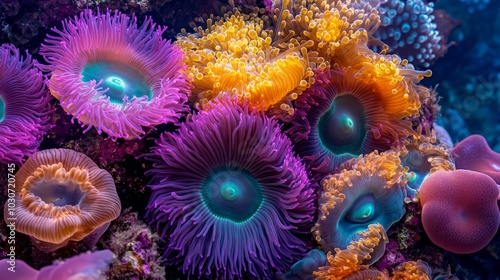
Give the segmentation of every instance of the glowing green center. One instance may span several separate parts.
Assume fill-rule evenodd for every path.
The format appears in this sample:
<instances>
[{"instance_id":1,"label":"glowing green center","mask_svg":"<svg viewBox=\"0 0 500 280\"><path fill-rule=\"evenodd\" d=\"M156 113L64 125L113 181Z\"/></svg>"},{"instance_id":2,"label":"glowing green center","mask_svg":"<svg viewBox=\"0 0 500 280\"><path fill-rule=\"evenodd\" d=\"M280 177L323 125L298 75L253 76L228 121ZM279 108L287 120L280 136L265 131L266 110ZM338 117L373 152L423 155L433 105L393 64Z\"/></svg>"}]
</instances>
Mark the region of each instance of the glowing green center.
<instances>
[{"instance_id":1,"label":"glowing green center","mask_svg":"<svg viewBox=\"0 0 500 280\"><path fill-rule=\"evenodd\" d=\"M237 199L238 199L239 194L239 190L238 185L237 185L232 182L223 182L220 188L220 193L221 197L228 201L234 201Z\"/></svg>"},{"instance_id":2,"label":"glowing green center","mask_svg":"<svg viewBox=\"0 0 500 280\"><path fill-rule=\"evenodd\" d=\"M0 97L0 122L2 122L4 120L5 116L5 102L1 96Z\"/></svg>"},{"instance_id":3,"label":"glowing green center","mask_svg":"<svg viewBox=\"0 0 500 280\"><path fill-rule=\"evenodd\" d=\"M406 156L402 158L402 165L409 167L410 174L407 178L407 182L409 187L413 189L418 190L423 182L428 176L432 167L431 163L428 160L429 156L424 155L422 152L414 150L410 150Z\"/></svg>"},{"instance_id":4,"label":"glowing green center","mask_svg":"<svg viewBox=\"0 0 500 280\"><path fill-rule=\"evenodd\" d=\"M152 97L152 92L149 84L141 73L128 65L122 63L107 61L103 62L89 63L84 66L81 73L83 82L88 82L92 80L98 81L102 81L100 87L107 90L105 95L109 97L112 104L122 104L124 98L132 99L134 97L147 96L149 101Z\"/></svg>"},{"instance_id":5,"label":"glowing green center","mask_svg":"<svg viewBox=\"0 0 500 280\"><path fill-rule=\"evenodd\" d=\"M244 222L252 218L259 210L264 200L261 186L251 173L244 170L228 167L221 167L213 169L203 182L200 192L201 198L204 205L214 216L223 219L227 219L237 223Z\"/></svg>"},{"instance_id":6,"label":"glowing green center","mask_svg":"<svg viewBox=\"0 0 500 280\"><path fill-rule=\"evenodd\" d=\"M326 149L338 155L345 154L351 154L356 156L361 153L361 149L366 133L365 125L366 123L364 111L361 103L355 96L348 94L343 94L335 97L329 109L320 116L317 126L317 130L320 142Z\"/></svg>"},{"instance_id":7,"label":"glowing green center","mask_svg":"<svg viewBox=\"0 0 500 280\"><path fill-rule=\"evenodd\" d=\"M371 221L375 218L376 214L376 199L372 193L368 193L358 198L352 205L346 214L345 219L351 223L359 223L363 224L367 223Z\"/></svg>"}]
</instances>

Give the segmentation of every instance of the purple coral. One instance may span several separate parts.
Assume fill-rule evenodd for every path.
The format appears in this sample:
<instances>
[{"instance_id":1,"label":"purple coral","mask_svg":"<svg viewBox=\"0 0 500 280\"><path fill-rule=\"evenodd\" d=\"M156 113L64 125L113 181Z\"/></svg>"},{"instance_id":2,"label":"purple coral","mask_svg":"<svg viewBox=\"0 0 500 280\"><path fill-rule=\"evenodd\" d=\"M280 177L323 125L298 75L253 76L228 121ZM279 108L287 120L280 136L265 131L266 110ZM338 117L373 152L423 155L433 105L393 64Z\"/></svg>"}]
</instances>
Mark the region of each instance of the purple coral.
<instances>
[{"instance_id":1,"label":"purple coral","mask_svg":"<svg viewBox=\"0 0 500 280\"><path fill-rule=\"evenodd\" d=\"M232 279L247 276L262 279L270 277L275 270L285 270L305 253L306 243L298 237L309 231L314 213L313 192L300 159L293 154L291 142L281 133L276 121L270 119L262 113L237 104L236 100L222 100L209 104L210 109L193 116L192 120L182 125L177 133L165 133L146 157L154 162L154 168L148 173L154 176L150 187L154 190L148 206L147 217L156 228L167 245L164 257L167 263L179 265L181 269L191 275L214 275L218 278Z\"/></svg>"},{"instance_id":2,"label":"purple coral","mask_svg":"<svg viewBox=\"0 0 500 280\"><path fill-rule=\"evenodd\" d=\"M382 41L389 46L390 50L415 65L420 65L424 67L429 67L431 62L444 55L446 50L445 45L441 44L442 39L437 28L437 24L434 21L435 16L432 14L434 10L434 2L427 3L423 0L390 0L386 2L382 1L378 9L381 15L381 27L375 32L374 36Z\"/></svg>"},{"instance_id":3,"label":"purple coral","mask_svg":"<svg viewBox=\"0 0 500 280\"><path fill-rule=\"evenodd\" d=\"M166 28L157 25L148 17L139 28L135 19L118 12L94 14L91 10L86 10L72 20L64 20L62 30L52 29L57 35L49 35L40 51L49 64L43 67L52 73L48 85L52 94L60 100L61 107L88 128L95 127L99 133L104 132L113 138L140 138L144 132L143 127L149 127L168 122L175 122L187 108L185 104L189 90L189 85L182 61L183 55L180 49L164 39L162 35Z\"/></svg>"},{"instance_id":4,"label":"purple coral","mask_svg":"<svg viewBox=\"0 0 500 280\"><path fill-rule=\"evenodd\" d=\"M33 67L31 56L27 54L26 58L22 58L19 51L12 45L5 44L0 47L0 163L4 164L15 163L21 163L24 157L30 155L36 151L46 130L51 126L48 124L50 109L49 105L50 97L44 84L42 73Z\"/></svg>"}]
</instances>

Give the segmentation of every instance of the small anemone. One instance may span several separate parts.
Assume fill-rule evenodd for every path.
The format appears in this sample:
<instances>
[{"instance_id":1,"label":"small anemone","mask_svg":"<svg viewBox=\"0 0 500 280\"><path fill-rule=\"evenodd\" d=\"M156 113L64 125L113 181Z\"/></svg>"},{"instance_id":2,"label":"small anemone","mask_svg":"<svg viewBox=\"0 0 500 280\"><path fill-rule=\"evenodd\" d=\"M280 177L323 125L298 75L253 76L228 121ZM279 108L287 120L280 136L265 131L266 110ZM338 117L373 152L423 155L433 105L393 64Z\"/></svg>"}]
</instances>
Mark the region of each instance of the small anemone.
<instances>
[{"instance_id":1,"label":"small anemone","mask_svg":"<svg viewBox=\"0 0 500 280\"><path fill-rule=\"evenodd\" d=\"M183 53L178 47L163 39L162 35L166 28L157 26L150 18L146 18L142 26L138 27L135 17L131 18L117 11L113 14L108 12L95 14L88 8L77 17L63 21L62 30L52 29L57 35L49 35L39 51L50 65L41 65L46 70L51 72L48 86L51 92L60 102L61 107L89 129L95 127L99 133L105 132L112 138L140 138L145 132L143 128L169 122L177 123L181 114L187 110L186 102L190 87L183 63Z\"/></svg>"},{"instance_id":2,"label":"small anemone","mask_svg":"<svg viewBox=\"0 0 500 280\"><path fill-rule=\"evenodd\" d=\"M185 273L198 276L214 275L218 278L253 277L260 279L268 278L277 270L283 271L306 253L306 242L299 237L306 233L312 224L314 210L313 201L314 196L302 162L293 154L291 142L281 131L276 121L266 117L264 113L238 104L238 98L228 99L217 99L207 105L210 109L193 116L191 120L182 125L177 133L167 133L162 135L157 144L146 157L155 163L149 174L154 176L150 186L153 191L146 216L167 244L164 257L168 264L176 265Z\"/></svg>"},{"instance_id":3,"label":"small anemone","mask_svg":"<svg viewBox=\"0 0 500 280\"><path fill-rule=\"evenodd\" d=\"M319 199L319 218L312 230L316 239L324 251L332 251L336 248L346 248L356 237L359 231L365 230L370 224L379 223L388 230L391 225L401 219L405 212L404 203L406 192L404 188L405 178L398 154L392 151L388 153L379 154L375 152L353 160L344 165L342 171L327 178L323 182L323 191Z\"/></svg>"},{"instance_id":4,"label":"small anemone","mask_svg":"<svg viewBox=\"0 0 500 280\"><path fill-rule=\"evenodd\" d=\"M418 135L413 135L410 138L400 142L396 148L400 153L401 163L405 168L409 196L414 197L416 194L416 190L420 189L422 182L431 174L437 171L448 171L455 170L455 166L452 159L450 151L443 145L436 143L436 135L434 130L430 131L425 135L422 134L420 129L418 129Z\"/></svg>"},{"instance_id":5,"label":"small anemone","mask_svg":"<svg viewBox=\"0 0 500 280\"><path fill-rule=\"evenodd\" d=\"M38 152L28 159L16 174L15 195L15 209L11 208L8 200L4 208L4 219L8 223L12 217L16 217L16 230L30 236L35 246L44 251L52 251L64 246L70 241L78 241L83 240L91 248L107 228L110 222L118 216L121 210L121 204L117 194L113 178L108 172L100 168L89 158L83 154L68 149L51 149Z\"/></svg>"}]
</instances>

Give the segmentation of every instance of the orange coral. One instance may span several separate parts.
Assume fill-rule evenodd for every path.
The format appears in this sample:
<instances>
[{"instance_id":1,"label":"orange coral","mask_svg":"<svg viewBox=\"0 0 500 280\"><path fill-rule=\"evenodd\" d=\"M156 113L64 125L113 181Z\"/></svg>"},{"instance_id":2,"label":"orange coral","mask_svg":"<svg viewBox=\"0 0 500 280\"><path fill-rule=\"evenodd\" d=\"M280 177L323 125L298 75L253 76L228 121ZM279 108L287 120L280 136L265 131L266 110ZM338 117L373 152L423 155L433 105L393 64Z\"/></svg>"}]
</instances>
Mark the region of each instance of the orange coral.
<instances>
[{"instance_id":1,"label":"orange coral","mask_svg":"<svg viewBox=\"0 0 500 280\"><path fill-rule=\"evenodd\" d=\"M380 18L377 10L364 1L358 0L335 1L331 0L303 1L305 0L284 0L274 5L279 8L274 10L274 14L273 19L275 23L276 27L275 31L279 38L287 38L291 32L294 38L301 44L311 40L315 43L308 50L318 52L320 56L325 58L328 63L331 57L340 46L353 42L361 41L366 43L371 35L374 33L380 24ZM318 68L323 70L328 64L320 64Z\"/></svg>"},{"instance_id":2,"label":"orange coral","mask_svg":"<svg viewBox=\"0 0 500 280\"><path fill-rule=\"evenodd\" d=\"M212 16L206 20L207 28L196 27L196 34L187 34L184 29L176 42L185 52L185 62L188 66L189 75L192 79L194 84L193 95L203 106L209 100L224 92L238 95L242 99L247 100L250 105L266 110L272 107L279 107L291 113L290 102L297 98L299 94L313 82L313 72L309 65L311 56L307 54L306 47L310 47L313 42L307 42L303 44L291 44L284 46L280 46L273 40L273 31L266 29L264 20L258 16L257 12L246 15L235 9L225 14L222 18Z\"/></svg>"},{"instance_id":3,"label":"orange coral","mask_svg":"<svg viewBox=\"0 0 500 280\"><path fill-rule=\"evenodd\" d=\"M409 261L403 263L399 265L393 273L392 280L429 280L431 275L431 270L427 263L420 261Z\"/></svg>"},{"instance_id":4,"label":"orange coral","mask_svg":"<svg viewBox=\"0 0 500 280\"><path fill-rule=\"evenodd\" d=\"M351 275L360 271L364 271L368 269L368 266L363 263L371 258L371 255L377 247L387 242L387 237L384 229L381 224L372 224L364 231L359 233L361 237L358 241L352 241L345 251L335 247L335 255L328 251L327 257L328 265L319 268L313 275L318 279L327 280L344 279L344 277Z\"/></svg>"}]
</instances>

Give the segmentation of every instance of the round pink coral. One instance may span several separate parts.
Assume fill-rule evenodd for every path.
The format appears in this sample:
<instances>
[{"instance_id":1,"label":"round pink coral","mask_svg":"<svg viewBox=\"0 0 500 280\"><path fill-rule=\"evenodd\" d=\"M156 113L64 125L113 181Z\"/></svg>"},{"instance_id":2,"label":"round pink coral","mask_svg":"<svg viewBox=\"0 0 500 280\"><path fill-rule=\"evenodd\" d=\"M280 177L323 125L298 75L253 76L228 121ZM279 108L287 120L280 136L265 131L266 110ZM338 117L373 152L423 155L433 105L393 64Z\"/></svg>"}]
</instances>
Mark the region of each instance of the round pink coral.
<instances>
[{"instance_id":1,"label":"round pink coral","mask_svg":"<svg viewBox=\"0 0 500 280\"><path fill-rule=\"evenodd\" d=\"M466 254L478 251L487 245L497 232L500 222L500 215L497 200L499 190L494 180L485 174L468 170L458 170L454 171L439 171L429 176L422 184L420 193L422 208L422 222L425 230L432 242L448 251L459 254Z\"/></svg>"}]
</instances>

